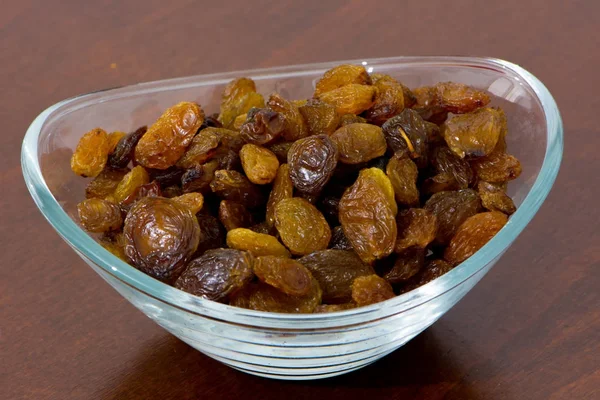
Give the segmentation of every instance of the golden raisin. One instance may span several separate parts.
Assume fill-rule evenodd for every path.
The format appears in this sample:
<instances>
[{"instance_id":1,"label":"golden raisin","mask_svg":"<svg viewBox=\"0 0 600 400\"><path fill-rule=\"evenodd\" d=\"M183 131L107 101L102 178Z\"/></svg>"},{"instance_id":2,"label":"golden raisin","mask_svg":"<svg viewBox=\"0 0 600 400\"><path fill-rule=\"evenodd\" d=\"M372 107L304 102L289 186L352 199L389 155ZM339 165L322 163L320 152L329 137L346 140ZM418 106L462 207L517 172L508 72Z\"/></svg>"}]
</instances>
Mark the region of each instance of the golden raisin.
<instances>
[{"instance_id":1,"label":"golden raisin","mask_svg":"<svg viewBox=\"0 0 600 400\"><path fill-rule=\"evenodd\" d=\"M276 112L280 113L285 118L285 128L282 134L283 138L288 141L294 141L305 137L309 135L308 128L304 119L297 106L291 102L285 99L275 92L269 97L268 104L269 108Z\"/></svg>"},{"instance_id":2,"label":"golden raisin","mask_svg":"<svg viewBox=\"0 0 600 400\"><path fill-rule=\"evenodd\" d=\"M246 228L253 225L253 217L246 207L241 204L227 200L222 200L220 203L218 213L219 219L226 229L228 231L238 228Z\"/></svg>"},{"instance_id":3,"label":"golden raisin","mask_svg":"<svg viewBox=\"0 0 600 400\"><path fill-rule=\"evenodd\" d=\"M105 169L91 181L87 185L85 190L86 198L100 198L105 199L110 195L112 195L116 188L123 178L130 170L119 170Z\"/></svg>"},{"instance_id":4,"label":"golden raisin","mask_svg":"<svg viewBox=\"0 0 600 400\"><path fill-rule=\"evenodd\" d=\"M339 160L344 163L351 164L360 164L381 156L385 154L387 147L386 140L381 128L375 125L358 123L347 125L338 129L331 135L331 139L338 148L339 156Z\"/></svg>"},{"instance_id":5,"label":"golden raisin","mask_svg":"<svg viewBox=\"0 0 600 400\"><path fill-rule=\"evenodd\" d=\"M91 199L86 199L77 205L78 214L82 225L89 232L101 233L120 229L123 222L120 208L115 204L106 200L97 198L93 198Z\"/></svg>"},{"instance_id":6,"label":"golden raisin","mask_svg":"<svg viewBox=\"0 0 600 400\"><path fill-rule=\"evenodd\" d=\"M312 313L321 303L321 290L317 281L313 278L311 281L312 285L309 293L303 296L294 296L286 294L272 286L262 282L248 284L241 290L235 293L231 299L230 305L260 311L287 313Z\"/></svg>"},{"instance_id":7,"label":"golden raisin","mask_svg":"<svg viewBox=\"0 0 600 400\"><path fill-rule=\"evenodd\" d=\"M464 189L457 191L445 191L434 194L425 204L424 208L437 217L438 224L438 228L435 241L438 244L447 244L454 235L461 224L468 218L476 214L481 209L481 202L478 194L473 189Z\"/></svg>"},{"instance_id":8,"label":"golden raisin","mask_svg":"<svg viewBox=\"0 0 600 400\"><path fill-rule=\"evenodd\" d=\"M316 84L314 95L315 98L322 94L349 84L354 84L367 85L371 84L371 78L364 67L365 66L360 66L345 64L332 68L325 72L323 76Z\"/></svg>"},{"instance_id":9,"label":"golden raisin","mask_svg":"<svg viewBox=\"0 0 600 400\"><path fill-rule=\"evenodd\" d=\"M339 125L340 117L335 109L336 108L329 104L316 99L311 99L304 105L299 107L300 112L306 121L310 135L314 135L325 134L329 135L333 133Z\"/></svg>"},{"instance_id":10,"label":"golden raisin","mask_svg":"<svg viewBox=\"0 0 600 400\"><path fill-rule=\"evenodd\" d=\"M277 203L283 199L289 198L293 198L293 184L290 177L288 164L283 164L279 166L269 197L266 208L266 222L272 227L275 223L275 218L274 214Z\"/></svg>"},{"instance_id":11,"label":"golden raisin","mask_svg":"<svg viewBox=\"0 0 600 400\"><path fill-rule=\"evenodd\" d=\"M114 200L118 203L122 202L132 194L138 187L149 183L149 176L146 170L141 166L136 166L129 172L125 175L121 181L117 186L113 194Z\"/></svg>"},{"instance_id":12,"label":"golden raisin","mask_svg":"<svg viewBox=\"0 0 600 400\"><path fill-rule=\"evenodd\" d=\"M477 186L479 195L480 195L483 207L491 211L499 211L509 215L513 214L516 210L513 200L508 196L502 188L493 184L488 182L480 181Z\"/></svg>"},{"instance_id":13,"label":"golden raisin","mask_svg":"<svg viewBox=\"0 0 600 400\"><path fill-rule=\"evenodd\" d=\"M494 151L490 155L474 159L470 161L472 167L479 179L487 182L496 183L500 183L516 179L521 174L522 168L518 159L511 155L498 151Z\"/></svg>"},{"instance_id":14,"label":"golden raisin","mask_svg":"<svg viewBox=\"0 0 600 400\"><path fill-rule=\"evenodd\" d=\"M181 168L188 169L203 164L212 158L215 154L220 141L220 128L206 128L193 137L190 145L181 158L177 161L176 165Z\"/></svg>"},{"instance_id":15,"label":"golden raisin","mask_svg":"<svg viewBox=\"0 0 600 400\"><path fill-rule=\"evenodd\" d=\"M395 194L395 198L398 203L410 206L415 205L419 203L419 192L417 186L418 169L414 162L403 152L398 152L389 161L386 167L386 173L389 178Z\"/></svg>"},{"instance_id":16,"label":"golden raisin","mask_svg":"<svg viewBox=\"0 0 600 400\"><path fill-rule=\"evenodd\" d=\"M399 253L413 246L424 248L432 242L436 237L438 226L437 217L428 210L420 208L410 208L412 209L403 210L398 213L397 219L398 233L394 251Z\"/></svg>"},{"instance_id":17,"label":"golden raisin","mask_svg":"<svg viewBox=\"0 0 600 400\"><path fill-rule=\"evenodd\" d=\"M241 149L239 154L241 159L242 166L249 180L253 183L263 185L272 182L276 177L279 166L279 162L276 156L269 149L252 144L245 144Z\"/></svg>"},{"instance_id":18,"label":"golden raisin","mask_svg":"<svg viewBox=\"0 0 600 400\"><path fill-rule=\"evenodd\" d=\"M373 86L377 88L377 94L373 106L364 113L365 118L371 123L380 126L390 118L400 113L404 108L404 87L389 75L375 74L371 76L373 80Z\"/></svg>"},{"instance_id":19,"label":"golden raisin","mask_svg":"<svg viewBox=\"0 0 600 400\"><path fill-rule=\"evenodd\" d=\"M466 156L484 156L490 154L494 149L504 128L505 120L504 114L497 109L491 108L482 108L471 113L459 115L455 115L444 123L442 130L444 138L450 149L457 155L462 158Z\"/></svg>"},{"instance_id":20,"label":"golden raisin","mask_svg":"<svg viewBox=\"0 0 600 400\"><path fill-rule=\"evenodd\" d=\"M177 202L177 203L186 207L194 214L196 214L202 209L204 202L204 198L202 194L195 192L190 193L186 193L179 196L174 197L170 200Z\"/></svg>"},{"instance_id":21,"label":"golden raisin","mask_svg":"<svg viewBox=\"0 0 600 400\"><path fill-rule=\"evenodd\" d=\"M295 296L302 296L308 294L312 286L312 278L311 274L304 265L297 261L286 257L270 256L262 256L257 258L254 264L254 273L261 281L270 285L278 289L284 293Z\"/></svg>"},{"instance_id":22,"label":"golden raisin","mask_svg":"<svg viewBox=\"0 0 600 400\"><path fill-rule=\"evenodd\" d=\"M232 129L237 116L247 113L252 107L261 108L265 106L263 96L256 92L256 87L254 81L248 78L237 78L228 83L223 93L218 120L222 123L223 127L228 129Z\"/></svg>"},{"instance_id":23,"label":"golden raisin","mask_svg":"<svg viewBox=\"0 0 600 400\"><path fill-rule=\"evenodd\" d=\"M110 149L110 144L107 133L99 127L88 132L81 137L71 159L71 170L82 177L96 177L102 172L107 162Z\"/></svg>"},{"instance_id":24,"label":"golden raisin","mask_svg":"<svg viewBox=\"0 0 600 400\"><path fill-rule=\"evenodd\" d=\"M109 150L109 154L111 154L116 148L120 140L126 136L126 132L116 131L115 131L108 134Z\"/></svg>"},{"instance_id":25,"label":"golden raisin","mask_svg":"<svg viewBox=\"0 0 600 400\"><path fill-rule=\"evenodd\" d=\"M227 245L231 248L248 251L255 256L264 256L269 255L286 257L290 257L289 251L278 241L276 237L270 235L258 233L246 228L236 228L227 232Z\"/></svg>"},{"instance_id":26,"label":"golden raisin","mask_svg":"<svg viewBox=\"0 0 600 400\"><path fill-rule=\"evenodd\" d=\"M373 106L377 91L376 87L358 84L349 84L321 94L317 98L326 103L332 104L340 115L349 114L359 114Z\"/></svg>"},{"instance_id":27,"label":"golden raisin","mask_svg":"<svg viewBox=\"0 0 600 400\"><path fill-rule=\"evenodd\" d=\"M275 225L282 241L291 252L296 255L302 255L311 253L318 250L326 249L331 237L331 231L327 222L324 217L318 209L306 200L301 198L281 199L275 206Z\"/></svg>"},{"instance_id":28,"label":"golden raisin","mask_svg":"<svg viewBox=\"0 0 600 400\"><path fill-rule=\"evenodd\" d=\"M352 298L358 306L364 306L384 301L394 297L395 296L391 285L384 279L374 274L372 275L356 277L352 285Z\"/></svg>"}]
</instances>

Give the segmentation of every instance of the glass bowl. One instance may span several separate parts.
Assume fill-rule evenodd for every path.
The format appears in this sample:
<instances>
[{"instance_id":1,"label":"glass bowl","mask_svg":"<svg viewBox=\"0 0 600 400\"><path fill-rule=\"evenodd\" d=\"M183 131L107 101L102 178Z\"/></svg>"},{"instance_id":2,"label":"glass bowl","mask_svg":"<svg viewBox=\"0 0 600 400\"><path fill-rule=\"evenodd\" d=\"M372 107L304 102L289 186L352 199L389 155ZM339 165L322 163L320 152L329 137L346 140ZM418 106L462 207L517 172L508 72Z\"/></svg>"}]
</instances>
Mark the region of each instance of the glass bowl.
<instances>
[{"instance_id":1,"label":"glass bowl","mask_svg":"<svg viewBox=\"0 0 600 400\"><path fill-rule=\"evenodd\" d=\"M165 329L201 352L232 367L252 374L281 379L313 379L334 376L355 370L375 361L398 348L432 324L462 298L492 267L533 217L546 197L558 173L563 147L562 123L556 103L547 89L536 77L517 65L499 59L456 57L398 57L323 63L187 77L140 84L92 93L65 100L48 108L33 121L25 136L22 149L22 168L29 191L41 212L59 234L97 273L135 306ZM311 98L315 81L328 69L341 63L363 64L369 72L389 74L412 88L442 81L462 82L492 93L492 105L499 105L506 111L509 127L508 150L522 161L523 175L509 185L509 193L519 207L506 226L477 253L445 275L415 290L378 304L337 313L296 315L250 311L206 300L181 291L151 278L109 253L78 226L75 205L83 199L86 181L71 172L69 162L72 153L82 133L99 126L108 131L118 130L131 131L140 126L151 123L168 107L180 101L198 101L208 114L218 111L221 93L227 82L236 77L247 76L255 79L259 93L268 94L276 90L287 98Z\"/></svg>"}]
</instances>

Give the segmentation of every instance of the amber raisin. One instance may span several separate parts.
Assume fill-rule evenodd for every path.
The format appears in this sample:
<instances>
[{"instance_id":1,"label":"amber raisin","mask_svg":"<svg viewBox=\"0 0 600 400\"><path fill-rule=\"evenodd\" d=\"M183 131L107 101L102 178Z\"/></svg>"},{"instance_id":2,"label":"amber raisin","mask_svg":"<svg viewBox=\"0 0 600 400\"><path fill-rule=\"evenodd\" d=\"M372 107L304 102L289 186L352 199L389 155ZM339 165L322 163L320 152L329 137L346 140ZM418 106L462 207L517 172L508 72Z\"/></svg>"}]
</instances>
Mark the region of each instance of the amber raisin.
<instances>
[{"instance_id":1,"label":"amber raisin","mask_svg":"<svg viewBox=\"0 0 600 400\"><path fill-rule=\"evenodd\" d=\"M188 208L170 199L158 197L145 197L135 203L128 213L125 222L123 231L127 242L125 249L126 254L136 268L157 279L170 282L178 277L196 250L200 239L200 231L197 219Z\"/></svg>"},{"instance_id":2,"label":"amber raisin","mask_svg":"<svg viewBox=\"0 0 600 400\"><path fill-rule=\"evenodd\" d=\"M332 229L332 237L330 241L329 248L333 249L344 250L353 250L352 245L346 237L341 226L337 226Z\"/></svg>"},{"instance_id":3,"label":"amber raisin","mask_svg":"<svg viewBox=\"0 0 600 400\"><path fill-rule=\"evenodd\" d=\"M120 208L115 204L106 200L97 198L90 199L86 199L77 205L78 214L82 225L86 231L98 233L120 229L122 225L123 221Z\"/></svg>"},{"instance_id":4,"label":"amber raisin","mask_svg":"<svg viewBox=\"0 0 600 400\"><path fill-rule=\"evenodd\" d=\"M253 217L246 207L241 204L227 200L221 200L219 207L219 219L226 229L228 231L237 228L246 228L253 225Z\"/></svg>"},{"instance_id":5,"label":"amber raisin","mask_svg":"<svg viewBox=\"0 0 600 400\"><path fill-rule=\"evenodd\" d=\"M513 201L505 192L502 188L488 182L480 181L477 186L479 195L480 195L483 207L491 211L499 211L509 215L513 214L516 211L516 207Z\"/></svg>"},{"instance_id":6,"label":"amber raisin","mask_svg":"<svg viewBox=\"0 0 600 400\"><path fill-rule=\"evenodd\" d=\"M147 197L155 197L162 196L162 192L159 185L156 181L152 181L152 182L136 187L126 198L122 200L120 204L123 210L127 211L135 202L142 198Z\"/></svg>"},{"instance_id":7,"label":"amber raisin","mask_svg":"<svg viewBox=\"0 0 600 400\"><path fill-rule=\"evenodd\" d=\"M183 192L182 188L176 185L171 185L173 186L167 186L166 188L162 189L162 197L171 198L173 198L179 196L183 194Z\"/></svg>"},{"instance_id":8,"label":"amber raisin","mask_svg":"<svg viewBox=\"0 0 600 400\"><path fill-rule=\"evenodd\" d=\"M274 226L275 220L274 213L276 204L283 199L289 198L293 198L293 184L290 177L288 164L283 164L278 167L276 178L273 183L273 186L268 199L266 211L266 221L271 227Z\"/></svg>"},{"instance_id":9,"label":"amber raisin","mask_svg":"<svg viewBox=\"0 0 600 400\"><path fill-rule=\"evenodd\" d=\"M95 177L99 175L106 165L110 148L110 144L107 133L99 127L88 132L81 137L71 159L71 170L82 177Z\"/></svg>"},{"instance_id":10,"label":"amber raisin","mask_svg":"<svg viewBox=\"0 0 600 400\"><path fill-rule=\"evenodd\" d=\"M141 166L136 166L129 172L125 175L121 181L117 186L113 194L114 200L119 203L122 202L134 193L138 187L149 183L149 176L146 170Z\"/></svg>"},{"instance_id":11,"label":"amber raisin","mask_svg":"<svg viewBox=\"0 0 600 400\"><path fill-rule=\"evenodd\" d=\"M391 285L384 279L374 274L370 275L357 277L352 284L352 298L358 306L364 306L384 301L394 297L395 296Z\"/></svg>"},{"instance_id":12,"label":"amber raisin","mask_svg":"<svg viewBox=\"0 0 600 400\"><path fill-rule=\"evenodd\" d=\"M373 84L377 89L377 93L373 106L364 113L364 117L371 123L380 126L390 118L400 113L404 108L404 87L389 75L375 74L370 76L372 76Z\"/></svg>"},{"instance_id":13,"label":"amber raisin","mask_svg":"<svg viewBox=\"0 0 600 400\"><path fill-rule=\"evenodd\" d=\"M310 271L319 284L323 292L323 301L332 304L346 303L352 301L352 290L351 286L355 278L373 274L374 272L372 267L363 263L357 255L353 251L335 250L323 250L309 254L297 260L301 263Z\"/></svg>"},{"instance_id":14,"label":"amber raisin","mask_svg":"<svg viewBox=\"0 0 600 400\"><path fill-rule=\"evenodd\" d=\"M367 123L366 119L360 116L353 114L345 114L341 116L339 126L343 126L356 123Z\"/></svg>"},{"instance_id":15,"label":"amber raisin","mask_svg":"<svg viewBox=\"0 0 600 400\"><path fill-rule=\"evenodd\" d=\"M268 149L274 153L278 159L281 164L286 163L287 163L288 155L289 150L293 144L293 142L277 142L279 143L272 144L268 146Z\"/></svg>"},{"instance_id":16,"label":"amber raisin","mask_svg":"<svg viewBox=\"0 0 600 400\"><path fill-rule=\"evenodd\" d=\"M301 296L294 296L286 294L270 285L262 282L248 284L241 290L235 293L231 298L230 305L260 311L287 313L312 313L321 302L321 290L317 281L313 277L311 289L308 294Z\"/></svg>"},{"instance_id":17,"label":"amber raisin","mask_svg":"<svg viewBox=\"0 0 600 400\"><path fill-rule=\"evenodd\" d=\"M219 162L216 160L212 160L205 164L188 169L181 176L181 185L184 192L200 192L205 194L211 191L210 184L214 178L216 170L219 169Z\"/></svg>"},{"instance_id":18,"label":"amber raisin","mask_svg":"<svg viewBox=\"0 0 600 400\"><path fill-rule=\"evenodd\" d=\"M279 162L276 156L269 149L252 144L247 144L242 147L239 154L244 171L249 180L253 183L262 185L270 183L275 179L279 166Z\"/></svg>"},{"instance_id":19,"label":"amber raisin","mask_svg":"<svg viewBox=\"0 0 600 400\"><path fill-rule=\"evenodd\" d=\"M238 78L228 83L224 91L220 107L219 122L226 128L231 129L237 116L247 113L252 107L260 108L264 107L264 98L260 94L256 92L256 87L254 81L248 78Z\"/></svg>"},{"instance_id":20,"label":"amber raisin","mask_svg":"<svg viewBox=\"0 0 600 400\"><path fill-rule=\"evenodd\" d=\"M125 240L122 233L118 233L115 235L104 235L100 240L100 245L105 249L120 259L128 263L130 262L125 254L124 248L125 244Z\"/></svg>"},{"instance_id":21,"label":"amber raisin","mask_svg":"<svg viewBox=\"0 0 600 400\"><path fill-rule=\"evenodd\" d=\"M487 182L496 183L501 183L515 179L521 174L522 168L518 159L511 155L498 151L494 151L490 155L474 159L470 161L472 167L479 179Z\"/></svg>"},{"instance_id":22,"label":"amber raisin","mask_svg":"<svg viewBox=\"0 0 600 400\"><path fill-rule=\"evenodd\" d=\"M425 261L425 252L424 248L418 247L412 247L404 250L393 256L394 258L394 263L391 269L383 276L389 283L395 285L407 281L421 270Z\"/></svg>"},{"instance_id":23,"label":"amber raisin","mask_svg":"<svg viewBox=\"0 0 600 400\"><path fill-rule=\"evenodd\" d=\"M177 161L176 165L181 168L188 169L205 163L213 157L220 142L220 137L217 128L206 128L198 133L192 140L190 145L181 158Z\"/></svg>"},{"instance_id":24,"label":"amber raisin","mask_svg":"<svg viewBox=\"0 0 600 400\"><path fill-rule=\"evenodd\" d=\"M207 250L225 247L226 241L225 234L225 230L217 218L203 211L202 211L196 215L200 230L200 237L197 250L195 254L197 256L204 254Z\"/></svg>"},{"instance_id":25,"label":"amber raisin","mask_svg":"<svg viewBox=\"0 0 600 400\"><path fill-rule=\"evenodd\" d=\"M478 193L471 189L464 189L457 191L447 191L434 194L426 203L424 208L437 217L438 225L438 229L435 241L438 244L447 244L454 235L461 224L468 218L476 214L481 209L481 203Z\"/></svg>"},{"instance_id":26,"label":"amber raisin","mask_svg":"<svg viewBox=\"0 0 600 400\"><path fill-rule=\"evenodd\" d=\"M316 135L296 141L291 147L288 154L288 163L290 170L290 177L295 187L299 190L303 192L315 194L319 193L330 179L337 164L338 154L337 147L327 135Z\"/></svg>"},{"instance_id":27,"label":"amber raisin","mask_svg":"<svg viewBox=\"0 0 600 400\"><path fill-rule=\"evenodd\" d=\"M307 201L301 198L281 199L275 206L275 225L282 241L291 252L296 255L302 255L327 248L331 237L331 231L327 222L319 210Z\"/></svg>"},{"instance_id":28,"label":"amber raisin","mask_svg":"<svg viewBox=\"0 0 600 400\"><path fill-rule=\"evenodd\" d=\"M400 291L402 294L415 289L428 283L450 271L454 267L446 261L439 259L435 259L430 261L414 276L407 281L402 287Z\"/></svg>"},{"instance_id":29,"label":"amber raisin","mask_svg":"<svg viewBox=\"0 0 600 400\"><path fill-rule=\"evenodd\" d=\"M204 202L204 198L202 194L194 192L192 193L186 193L170 199L186 207L194 214L198 213L202 209Z\"/></svg>"},{"instance_id":30,"label":"amber raisin","mask_svg":"<svg viewBox=\"0 0 600 400\"><path fill-rule=\"evenodd\" d=\"M455 154L446 146L436 148L432 161L432 164L438 174L450 174L456 182L457 189L463 189L468 188L473 180L474 175L470 165L467 161L459 157Z\"/></svg>"},{"instance_id":31,"label":"amber raisin","mask_svg":"<svg viewBox=\"0 0 600 400\"><path fill-rule=\"evenodd\" d=\"M399 253L413 246L424 248L435 239L438 227L437 217L428 210L420 208L413 208L399 211L397 218L398 234L394 251Z\"/></svg>"},{"instance_id":32,"label":"amber raisin","mask_svg":"<svg viewBox=\"0 0 600 400\"><path fill-rule=\"evenodd\" d=\"M335 108L329 104L316 99L312 99L298 109L304 118L307 124L309 133L311 135L326 134L330 135L335 131L339 124L340 118Z\"/></svg>"},{"instance_id":33,"label":"amber raisin","mask_svg":"<svg viewBox=\"0 0 600 400\"><path fill-rule=\"evenodd\" d=\"M316 84L314 95L315 98L322 94L349 84L354 84L367 85L371 84L371 78L364 67L365 66L359 66L347 64L343 64L332 68L325 72L323 76Z\"/></svg>"},{"instance_id":34,"label":"amber raisin","mask_svg":"<svg viewBox=\"0 0 600 400\"><path fill-rule=\"evenodd\" d=\"M317 98L324 102L328 103L334 106L339 115L350 114L359 114L373 106L377 90L372 86L357 84L349 84L321 94Z\"/></svg>"},{"instance_id":35,"label":"amber raisin","mask_svg":"<svg viewBox=\"0 0 600 400\"><path fill-rule=\"evenodd\" d=\"M198 104L187 102L181 102L166 110L155 123L150 126L147 131L138 142L134 154L136 162L145 167L159 169L165 169L175 164L185 152L192 141L204 119L204 113Z\"/></svg>"},{"instance_id":36,"label":"amber raisin","mask_svg":"<svg viewBox=\"0 0 600 400\"><path fill-rule=\"evenodd\" d=\"M501 110L493 108L483 108L471 113L459 115L455 115L447 120L442 127L442 132L445 140L451 150L457 155L462 158L466 156L475 156L480 157L490 154L494 149L497 143L506 123L504 114Z\"/></svg>"},{"instance_id":37,"label":"amber raisin","mask_svg":"<svg viewBox=\"0 0 600 400\"><path fill-rule=\"evenodd\" d=\"M386 173L389 178L395 193L395 198L397 202L404 205L411 206L418 204L419 200L419 192L417 186L418 169L415 163L403 152L399 152L392 157L387 164L386 169Z\"/></svg>"},{"instance_id":38,"label":"amber raisin","mask_svg":"<svg viewBox=\"0 0 600 400\"><path fill-rule=\"evenodd\" d=\"M242 137L247 143L251 143L259 145L264 145L272 142L282 134L286 127L286 121L284 116L277 112L267 108L259 109L245 118L246 119L240 128L240 133Z\"/></svg>"},{"instance_id":39,"label":"amber raisin","mask_svg":"<svg viewBox=\"0 0 600 400\"><path fill-rule=\"evenodd\" d=\"M258 233L246 228L237 228L227 232L227 245L231 248L252 252L251 253L256 256L262 256L269 255L286 257L290 257L289 251L278 241L276 237L270 235Z\"/></svg>"},{"instance_id":40,"label":"amber raisin","mask_svg":"<svg viewBox=\"0 0 600 400\"><path fill-rule=\"evenodd\" d=\"M389 178L378 168L369 168L361 171L355 183L347 189L340 201L339 208L339 217L344 233L361 259L368 263L388 255L393 251L397 233L395 217L397 212L397 207L394 197L394 192Z\"/></svg>"},{"instance_id":41,"label":"amber raisin","mask_svg":"<svg viewBox=\"0 0 600 400\"><path fill-rule=\"evenodd\" d=\"M507 216L500 212L492 211L477 214L470 217L463 222L454 235L444 253L444 259L454 265L461 263L472 255L487 243L492 237L498 233L507 222Z\"/></svg>"},{"instance_id":42,"label":"amber raisin","mask_svg":"<svg viewBox=\"0 0 600 400\"><path fill-rule=\"evenodd\" d=\"M85 190L86 198L100 198L105 199L110 195L112 195L119 183L129 171L127 170L120 170L104 169L101 173L88 183Z\"/></svg>"},{"instance_id":43,"label":"amber raisin","mask_svg":"<svg viewBox=\"0 0 600 400\"><path fill-rule=\"evenodd\" d=\"M360 164L381 156L386 152L387 147L386 140L381 128L375 125L358 123L342 126L331 135L331 139L337 147L339 154L339 161L349 164Z\"/></svg>"},{"instance_id":44,"label":"amber raisin","mask_svg":"<svg viewBox=\"0 0 600 400\"><path fill-rule=\"evenodd\" d=\"M206 252L200 257L193 260L189 263L186 269L177 280L175 283L175 287L186 292L215 301L224 302L228 300L229 295L240 289L248 283L252 278L253 257L248 253L232 249L214 249Z\"/></svg>"},{"instance_id":45,"label":"amber raisin","mask_svg":"<svg viewBox=\"0 0 600 400\"><path fill-rule=\"evenodd\" d=\"M385 122L382 127L385 136L387 141L388 148L394 153L403 152L407 152L420 169L427 166L428 162L429 145L428 141L429 129L425 122L418 113L411 109L404 109L401 113Z\"/></svg>"},{"instance_id":46,"label":"amber raisin","mask_svg":"<svg viewBox=\"0 0 600 400\"><path fill-rule=\"evenodd\" d=\"M120 140L126 136L126 132L116 131L115 131L108 134L109 150L109 154L111 154L115 149Z\"/></svg>"},{"instance_id":47,"label":"amber raisin","mask_svg":"<svg viewBox=\"0 0 600 400\"><path fill-rule=\"evenodd\" d=\"M297 106L291 102L285 99L276 93L272 93L267 103L269 108L283 115L285 122L285 128L282 134L283 138L288 141L294 141L305 137L309 135L308 128L304 119Z\"/></svg>"},{"instance_id":48,"label":"amber raisin","mask_svg":"<svg viewBox=\"0 0 600 400\"><path fill-rule=\"evenodd\" d=\"M236 171L219 170L214 173L214 178L210 185L213 192L222 199L234 201L243 205L249 208L255 208L265 203L265 199L263 194L256 185L252 183L242 174Z\"/></svg>"},{"instance_id":49,"label":"amber raisin","mask_svg":"<svg viewBox=\"0 0 600 400\"><path fill-rule=\"evenodd\" d=\"M261 281L270 285L289 295L298 296L303 296L309 293L312 287L312 276L308 269L298 261L289 258L276 256L259 256L254 263L254 273Z\"/></svg>"},{"instance_id":50,"label":"amber raisin","mask_svg":"<svg viewBox=\"0 0 600 400\"><path fill-rule=\"evenodd\" d=\"M490 101L490 97L486 93L460 83L448 82L440 82L435 85L434 88L436 92L436 103L446 111L457 114L466 113L476 110L478 108L486 106Z\"/></svg>"}]
</instances>

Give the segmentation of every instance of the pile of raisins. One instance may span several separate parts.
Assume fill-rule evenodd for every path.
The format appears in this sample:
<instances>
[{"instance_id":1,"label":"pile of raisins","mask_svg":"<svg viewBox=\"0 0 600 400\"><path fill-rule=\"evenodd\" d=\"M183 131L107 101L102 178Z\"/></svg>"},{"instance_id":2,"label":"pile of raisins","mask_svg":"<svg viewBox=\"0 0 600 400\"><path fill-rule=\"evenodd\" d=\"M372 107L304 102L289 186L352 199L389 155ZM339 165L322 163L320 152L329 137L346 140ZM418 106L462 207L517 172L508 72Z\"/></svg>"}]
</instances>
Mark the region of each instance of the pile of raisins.
<instances>
[{"instance_id":1,"label":"pile of raisins","mask_svg":"<svg viewBox=\"0 0 600 400\"><path fill-rule=\"evenodd\" d=\"M265 101L252 79L240 78L229 83L223 94L219 113L206 117L199 104L184 101L170 108L153 124L128 134L94 129L82 137L70 161L74 173L91 178L78 211L82 227L97 234L103 247L148 275L203 298L253 310L294 313L333 312L376 303L416 288L448 272L476 252L502 228L516 208L506 191L507 183L521 175L520 161L506 152L507 121L502 109L489 107L490 97L485 93L460 83L447 82L411 90L388 75L368 74L363 66L341 65L326 72L316 84L313 99L287 100L275 92Z\"/></svg>"}]
</instances>

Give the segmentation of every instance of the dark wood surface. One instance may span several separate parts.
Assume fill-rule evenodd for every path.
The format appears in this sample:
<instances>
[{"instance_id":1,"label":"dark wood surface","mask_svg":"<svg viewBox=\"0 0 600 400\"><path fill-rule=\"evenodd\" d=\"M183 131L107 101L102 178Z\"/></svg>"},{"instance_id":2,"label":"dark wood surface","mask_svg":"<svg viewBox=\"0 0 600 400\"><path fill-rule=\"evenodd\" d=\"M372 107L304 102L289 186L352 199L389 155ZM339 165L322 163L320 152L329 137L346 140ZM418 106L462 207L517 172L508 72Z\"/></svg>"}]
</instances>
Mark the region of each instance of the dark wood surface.
<instances>
[{"instance_id":1,"label":"dark wood surface","mask_svg":"<svg viewBox=\"0 0 600 400\"><path fill-rule=\"evenodd\" d=\"M280 398L502 399L555 400L600 398L600 187L599 68L600 62L599 3L595 1L509 0L495 2L467 1L231 1L57 1L5 0L0 6L0 244L0 399L131 399ZM195 351L154 324L109 287L68 248L38 212L24 185L19 160L21 140L28 125L41 110L63 98L104 88L177 76L299 63L401 55L449 55L493 56L516 62L537 75L549 88L559 104L565 124L565 156L556 185L532 223L483 281L436 324L402 348L382 360L355 373L323 381L293 383L268 380L237 372Z\"/></svg>"}]
</instances>

